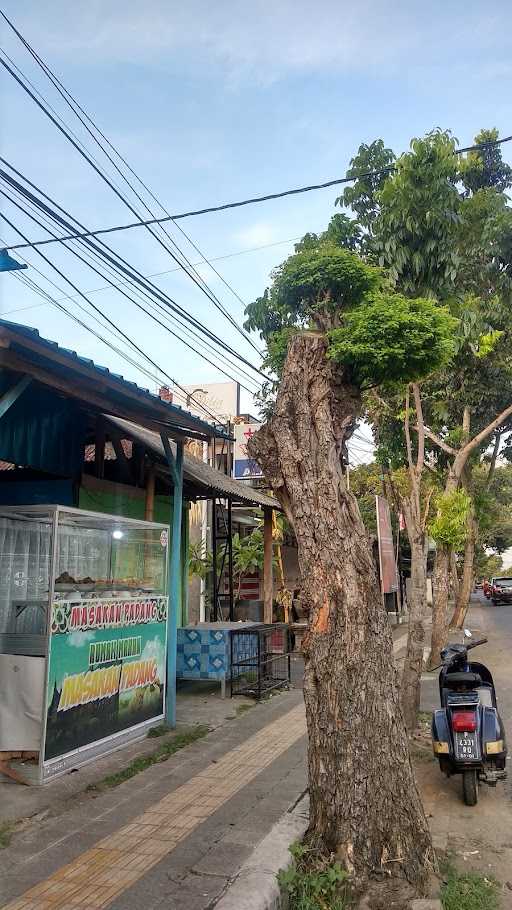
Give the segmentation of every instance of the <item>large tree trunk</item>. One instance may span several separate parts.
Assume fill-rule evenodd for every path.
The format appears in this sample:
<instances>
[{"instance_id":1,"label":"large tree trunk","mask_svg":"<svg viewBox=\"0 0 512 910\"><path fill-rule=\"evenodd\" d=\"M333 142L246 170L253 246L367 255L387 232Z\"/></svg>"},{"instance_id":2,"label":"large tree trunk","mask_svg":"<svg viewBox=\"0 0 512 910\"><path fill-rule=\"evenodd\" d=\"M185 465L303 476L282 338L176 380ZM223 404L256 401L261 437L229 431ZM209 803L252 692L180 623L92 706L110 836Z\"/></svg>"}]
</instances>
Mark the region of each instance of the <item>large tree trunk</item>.
<instances>
[{"instance_id":1,"label":"large tree trunk","mask_svg":"<svg viewBox=\"0 0 512 910\"><path fill-rule=\"evenodd\" d=\"M296 533L300 573L301 600L308 613L308 631L304 644L305 670L304 693L309 740L308 755L310 803L309 840L340 859L360 884L379 871L404 876L419 889L425 884L432 857L430 835L411 767L392 651L392 639L364 526L355 500L346 487L341 457L360 408L360 399L352 386L344 386L326 356L326 337L313 332L295 336L290 345L273 416L250 441L249 452L261 465Z\"/></svg>"},{"instance_id":2,"label":"large tree trunk","mask_svg":"<svg viewBox=\"0 0 512 910\"><path fill-rule=\"evenodd\" d=\"M427 545L424 532L418 531L414 537L411 533L410 541L411 553L411 569L409 607L409 622L407 646L402 679L402 705L405 722L408 730L412 731L416 727L420 701L421 676L423 665L425 638L424 618L426 606L427 558Z\"/></svg>"},{"instance_id":3,"label":"large tree trunk","mask_svg":"<svg viewBox=\"0 0 512 910\"><path fill-rule=\"evenodd\" d=\"M474 565L477 529L477 524L473 513L470 517L468 536L465 547L463 573L455 610L451 619L450 626L457 629L462 629L468 609L474 581Z\"/></svg>"},{"instance_id":4,"label":"large tree trunk","mask_svg":"<svg viewBox=\"0 0 512 910\"><path fill-rule=\"evenodd\" d=\"M448 546L438 545L436 555L433 588L432 628L431 647L428 664L430 669L440 664L440 653L447 641L448 619L449 579L451 550Z\"/></svg>"}]
</instances>

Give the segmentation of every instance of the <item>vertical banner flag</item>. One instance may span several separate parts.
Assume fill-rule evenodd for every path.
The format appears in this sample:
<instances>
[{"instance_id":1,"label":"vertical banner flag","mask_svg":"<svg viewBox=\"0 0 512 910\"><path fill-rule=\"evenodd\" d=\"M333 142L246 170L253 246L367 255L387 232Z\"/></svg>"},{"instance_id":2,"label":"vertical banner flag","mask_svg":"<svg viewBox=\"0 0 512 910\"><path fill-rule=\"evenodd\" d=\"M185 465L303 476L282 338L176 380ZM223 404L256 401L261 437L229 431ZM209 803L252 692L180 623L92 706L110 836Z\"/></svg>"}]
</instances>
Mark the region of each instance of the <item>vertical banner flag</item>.
<instances>
[{"instance_id":1,"label":"vertical banner flag","mask_svg":"<svg viewBox=\"0 0 512 910\"><path fill-rule=\"evenodd\" d=\"M376 495L376 510L381 586L382 594L388 594L398 592L398 580L389 505L386 498Z\"/></svg>"}]
</instances>

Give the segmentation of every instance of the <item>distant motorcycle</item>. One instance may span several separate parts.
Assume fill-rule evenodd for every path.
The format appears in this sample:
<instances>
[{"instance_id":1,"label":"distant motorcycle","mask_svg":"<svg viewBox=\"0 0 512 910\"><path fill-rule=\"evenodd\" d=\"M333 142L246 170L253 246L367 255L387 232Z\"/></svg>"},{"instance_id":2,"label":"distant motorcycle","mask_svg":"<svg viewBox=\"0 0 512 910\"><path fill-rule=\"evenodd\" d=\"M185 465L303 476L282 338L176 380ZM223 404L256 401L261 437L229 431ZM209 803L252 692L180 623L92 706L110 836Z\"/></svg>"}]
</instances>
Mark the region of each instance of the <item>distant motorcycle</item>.
<instances>
[{"instance_id":1,"label":"distant motorcycle","mask_svg":"<svg viewBox=\"0 0 512 910\"><path fill-rule=\"evenodd\" d=\"M479 783L483 782L493 787L507 776L506 765L507 750L504 726L497 710L496 695L492 675L485 665L477 662L468 662L468 651L486 642L486 638L470 643L448 645L441 653L442 664L439 676L439 685L441 708L434 712L432 724L433 750L439 761L441 771L447 775L462 774L464 803L469 806L477 805ZM465 629L464 640L472 638L472 633Z\"/></svg>"}]
</instances>

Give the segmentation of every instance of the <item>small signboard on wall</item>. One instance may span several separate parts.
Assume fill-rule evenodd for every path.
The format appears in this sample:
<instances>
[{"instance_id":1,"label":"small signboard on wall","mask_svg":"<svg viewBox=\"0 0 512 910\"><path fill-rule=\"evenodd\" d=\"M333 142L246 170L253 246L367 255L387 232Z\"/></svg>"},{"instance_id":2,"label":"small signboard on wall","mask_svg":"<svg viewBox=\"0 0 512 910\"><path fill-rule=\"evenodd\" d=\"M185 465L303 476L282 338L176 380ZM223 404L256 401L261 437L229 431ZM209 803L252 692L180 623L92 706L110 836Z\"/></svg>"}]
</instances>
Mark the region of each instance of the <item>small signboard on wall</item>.
<instances>
[{"instance_id":1,"label":"small signboard on wall","mask_svg":"<svg viewBox=\"0 0 512 910\"><path fill-rule=\"evenodd\" d=\"M240 480L257 479L263 477L263 473L259 465L254 459L250 458L247 449L248 442L261 426L260 423L241 423L235 425L234 430L235 439L234 448L234 478Z\"/></svg>"}]
</instances>

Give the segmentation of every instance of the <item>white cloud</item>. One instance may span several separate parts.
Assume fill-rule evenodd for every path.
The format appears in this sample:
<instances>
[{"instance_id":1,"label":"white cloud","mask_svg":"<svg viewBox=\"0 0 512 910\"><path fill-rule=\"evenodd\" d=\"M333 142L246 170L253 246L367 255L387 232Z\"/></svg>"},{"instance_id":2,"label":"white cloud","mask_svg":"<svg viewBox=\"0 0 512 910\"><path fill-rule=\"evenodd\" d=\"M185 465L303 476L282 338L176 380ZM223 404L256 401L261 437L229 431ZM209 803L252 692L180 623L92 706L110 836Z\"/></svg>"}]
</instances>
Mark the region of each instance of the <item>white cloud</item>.
<instances>
[{"instance_id":1,"label":"white cloud","mask_svg":"<svg viewBox=\"0 0 512 910\"><path fill-rule=\"evenodd\" d=\"M282 233L276 227L269 223L259 222L236 233L234 238L241 248L261 246L282 239Z\"/></svg>"},{"instance_id":2,"label":"white cloud","mask_svg":"<svg viewBox=\"0 0 512 910\"><path fill-rule=\"evenodd\" d=\"M367 0L354 4L344 0L281 0L271 3L266 0L218 0L213 5L205 0L192 0L182 4L172 0L147 0L144 5L135 0L94 0L71 3L66 0L51 0L34 6L23 16L16 0L7 0L21 28L40 50L54 59L63 57L80 62L175 64L180 53L195 70L211 62L221 63L232 76L246 75L261 82L271 81L291 72L396 69L433 57L445 64L447 52L453 58L453 35L456 31L458 45L479 50L504 48L510 8L499 1L492 17L479 5L455 3L439 8L436 3L429 11L422 3L399 0L393 4Z\"/></svg>"}]
</instances>

